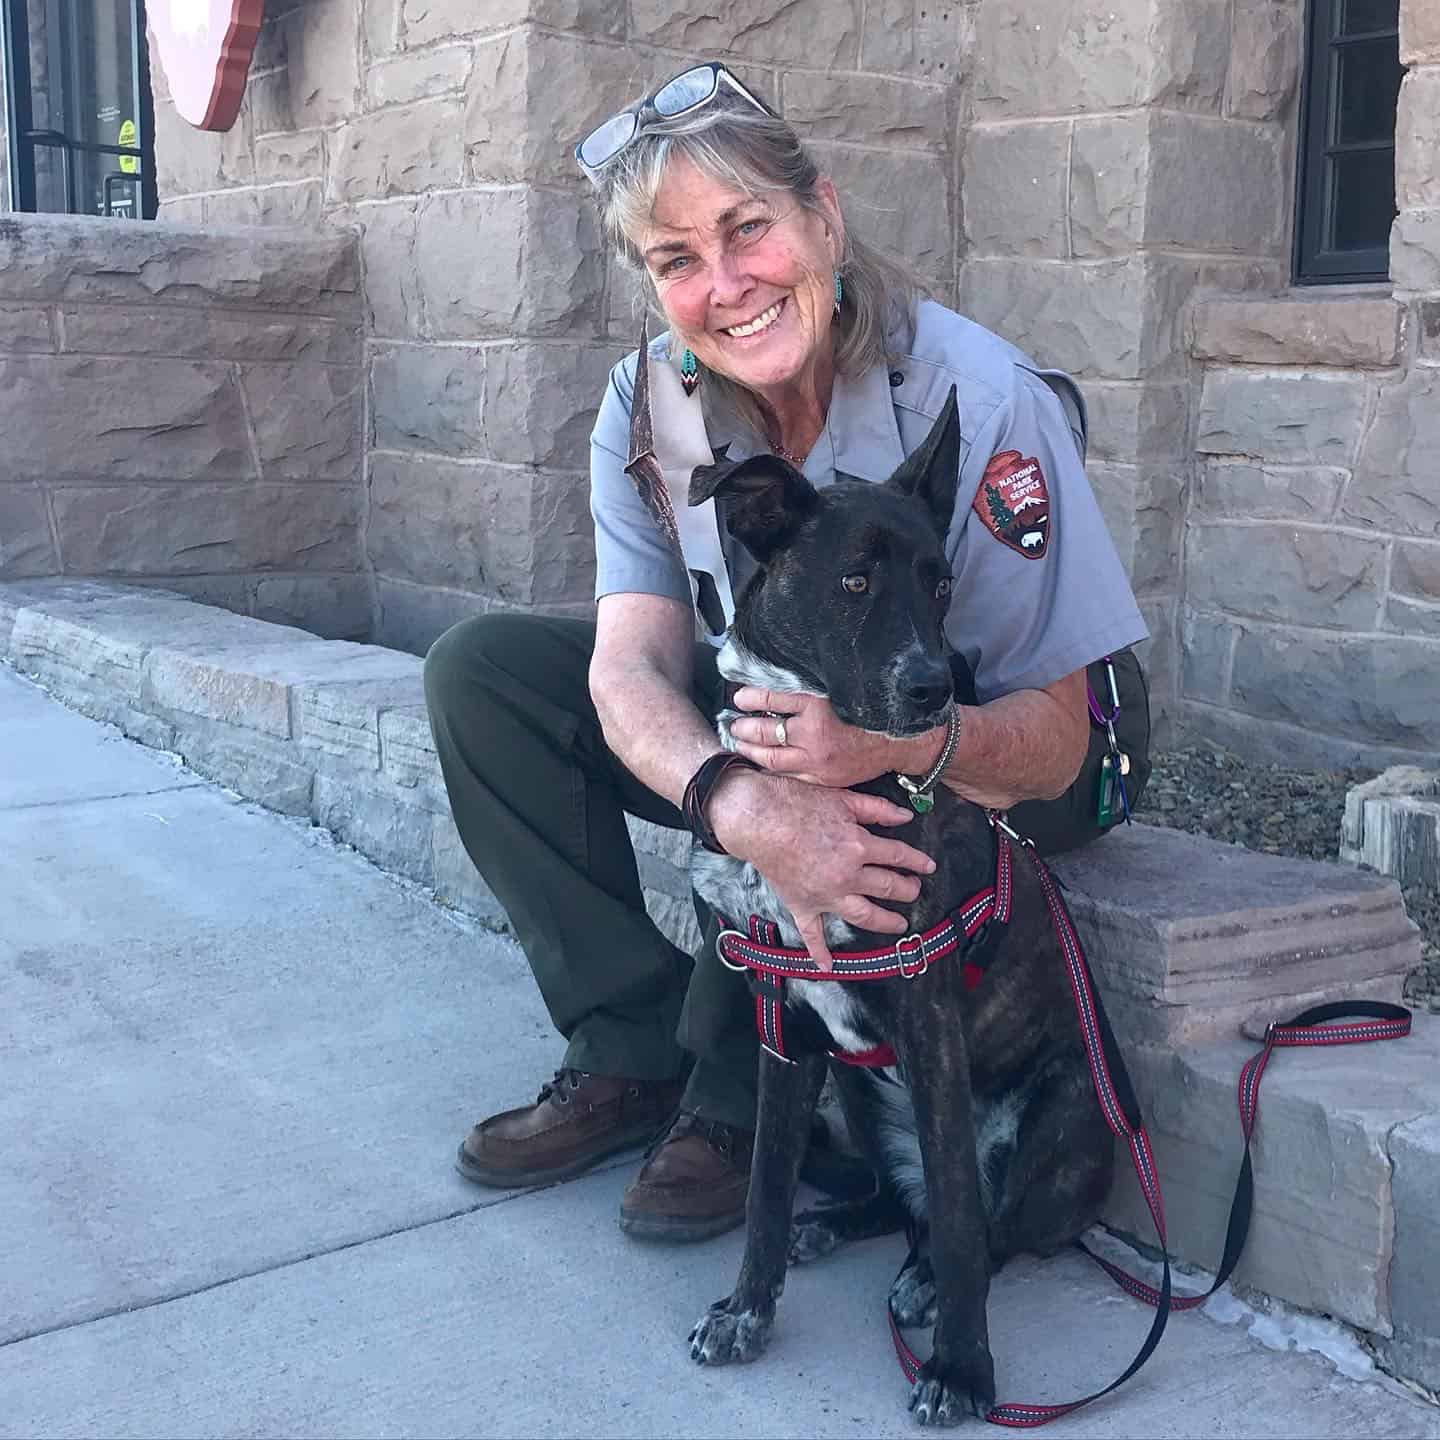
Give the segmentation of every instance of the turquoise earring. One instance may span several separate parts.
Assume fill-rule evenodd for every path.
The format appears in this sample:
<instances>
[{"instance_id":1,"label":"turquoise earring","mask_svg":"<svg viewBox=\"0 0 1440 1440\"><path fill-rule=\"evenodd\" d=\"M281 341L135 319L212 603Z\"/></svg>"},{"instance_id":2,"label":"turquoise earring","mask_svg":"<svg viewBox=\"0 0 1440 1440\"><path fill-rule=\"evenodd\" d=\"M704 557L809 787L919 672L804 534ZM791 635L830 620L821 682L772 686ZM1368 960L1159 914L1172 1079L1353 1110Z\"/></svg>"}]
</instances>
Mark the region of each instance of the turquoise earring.
<instances>
[{"instance_id":1,"label":"turquoise earring","mask_svg":"<svg viewBox=\"0 0 1440 1440\"><path fill-rule=\"evenodd\" d=\"M682 385L687 396L692 395L700 382L698 363L692 351L687 348L683 353L680 366L680 377Z\"/></svg>"},{"instance_id":2,"label":"turquoise earring","mask_svg":"<svg viewBox=\"0 0 1440 1440\"><path fill-rule=\"evenodd\" d=\"M837 316L840 314L843 295L843 283L840 275L837 271L835 275L834 288L835 297L834 304L834 311Z\"/></svg>"}]
</instances>

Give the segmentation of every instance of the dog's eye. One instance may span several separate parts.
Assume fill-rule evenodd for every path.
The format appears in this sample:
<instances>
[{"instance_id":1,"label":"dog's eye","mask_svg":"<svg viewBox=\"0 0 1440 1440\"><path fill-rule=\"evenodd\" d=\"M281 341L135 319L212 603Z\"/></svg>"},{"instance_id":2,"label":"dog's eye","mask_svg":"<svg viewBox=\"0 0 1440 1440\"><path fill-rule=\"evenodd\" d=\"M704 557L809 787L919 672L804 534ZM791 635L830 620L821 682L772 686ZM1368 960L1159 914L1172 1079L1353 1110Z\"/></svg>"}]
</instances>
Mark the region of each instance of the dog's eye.
<instances>
[{"instance_id":1,"label":"dog's eye","mask_svg":"<svg viewBox=\"0 0 1440 1440\"><path fill-rule=\"evenodd\" d=\"M868 592L868 578L865 574L855 573L842 576L842 587L851 594L862 594Z\"/></svg>"},{"instance_id":2,"label":"dog's eye","mask_svg":"<svg viewBox=\"0 0 1440 1440\"><path fill-rule=\"evenodd\" d=\"M946 576L937 583L935 594L938 599L948 598L951 592L953 582L951 577Z\"/></svg>"}]
</instances>

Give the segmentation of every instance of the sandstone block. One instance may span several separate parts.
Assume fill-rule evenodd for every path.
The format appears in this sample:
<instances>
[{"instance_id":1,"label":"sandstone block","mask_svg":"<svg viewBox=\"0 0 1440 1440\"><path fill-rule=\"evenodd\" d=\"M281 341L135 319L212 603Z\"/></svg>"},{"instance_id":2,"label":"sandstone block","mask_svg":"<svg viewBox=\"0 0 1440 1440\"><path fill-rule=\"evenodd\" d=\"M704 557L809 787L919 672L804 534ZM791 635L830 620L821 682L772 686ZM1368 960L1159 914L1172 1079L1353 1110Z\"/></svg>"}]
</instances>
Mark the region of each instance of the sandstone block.
<instances>
[{"instance_id":1,"label":"sandstone block","mask_svg":"<svg viewBox=\"0 0 1440 1440\"><path fill-rule=\"evenodd\" d=\"M412 48L452 37L507 29L531 21L551 29L572 30L599 37L622 38L626 32L626 0L488 0L483 8L458 0L402 0L401 22L407 45Z\"/></svg>"},{"instance_id":2,"label":"sandstone block","mask_svg":"<svg viewBox=\"0 0 1440 1440\"><path fill-rule=\"evenodd\" d=\"M1188 452L1188 418L1189 388L1182 385L1091 381L1084 390L1089 422L1087 456L1095 460L1133 461L1151 457L1179 458Z\"/></svg>"},{"instance_id":3,"label":"sandstone block","mask_svg":"<svg viewBox=\"0 0 1440 1440\"><path fill-rule=\"evenodd\" d=\"M1072 125L1068 120L1047 124L1035 123L1013 126L971 126L963 160L965 232L974 253L1063 257L1067 253L1066 186Z\"/></svg>"},{"instance_id":4,"label":"sandstone block","mask_svg":"<svg viewBox=\"0 0 1440 1440\"><path fill-rule=\"evenodd\" d=\"M197 574L262 569L353 571L359 568L359 493L352 488L329 486L177 486L135 483L59 487L52 494L56 530L65 564L75 573L129 575Z\"/></svg>"},{"instance_id":5,"label":"sandstone block","mask_svg":"<svg viewBox=\"0 0 1440 1440\"><path fill-rule=\"evenodd\" d=\"M361 310L358 250L351 235L335 231L304 233L225 233L161 223L117 226L101 217L33 216L0 225L0 299L240 306L279 312L330 315L358 319Z\"/></svg>"},{"instance_id":6,"label":"sandstone block","mask_svg":"<svg viewBox=\"0 0 1440 1440\"><path fill-rule=\"evenodd\" d=\"M400 0L364 0L362 7L362 23L365 57L370 62L395 52L400 42L400 31L401 5ZM369 92L367 76L367 92L373 100L373 92Z\"/></svg>"},{"instance_id":7,"label":"sandstone block","mask_svg":"<svg viewBox=\"0 0 1440 1440\"><path fill-rule=\"evenodd\" d=\"M1228 697L1230 657L1235 631L1222 617L1200 613L1187 606L1183 616L1181 628L1181 694L1211 705L1223 705Z\"/></svg>"},{"instance_id":8,"label":"sandstone block","mask_svg":"<svg viewBox=\"0 0 1440 1440\"><path fill-rule=\"evenodd\" d=\"M0 358L0 431L6 435L6 466L12 476L78 477L95 476L194 479L241 479L254 475L240 394L228 364L135 358L126 363L122 383L113 362L89 358L36 356Z\"/></svg>"},{"instance_id":9,"label":"sandstone block","mask_svg":"<svg viewBox=\"0 0 1440 1440\"><path fill-rule=\"evenodd\" d=\"M358 365L363 350L358 326L333 320L211 308L174 307L142 309L111 306L63 306L59 312L63 353L118 356L152 355L202 360L306 361Z\"/></svg>"},{"instance_id":10,"label":"sandstone block","mask_svg":"<svg viewBox=\"0 0 1440 1440\"><path fill-rule=\"evenodd\" d=\"M249 107L243 107L233 128L227 132L199 131L179 116L171 102L157 101L154 106L154 136L157 184L161 194L178 196L249 183L254 179L252 144L252 117Z\"/></svg>"},{"instance_id":11,"label":"sandstone block","mask_svg":"<svg viewBox=\"0 0 1440 1440\"><path fill-rule=\"evenodd\" d=\"M244 366L242 377L263 475L268 479L349 480L358 478L361 460L361 420L363 377L352 368L296 364Z\"/></svg>"},{"instance_id":12,"label":"sandstone block","mask_svg":"<svg viewBox=\"0 0 1440 1440\"><path fill-rule=\"evenodd\" d=\"M332 139L327 201L332 204L418 193L460 183L463 169L463 143L459 128L461 104L459 98L443 98L366 114L340 127Z\"/></svg>"},{"instance_id":13,"label":"sandstone block","mask_svg":"<svg viewBox=\"0 0 1440 1440\"><path fill-rule=\"evenodd\" d=\"M1235 6L1226 93L1226 114L1237 117L1262 121L1279 119L1286 111L1295 92L1300 72L1300 12L1294 7L1260 1Z\"/></svg>"},{"instance_id":14,"label":"sandstone block","mask_svg":"<svg viewBox=\"0 0 1440 1440\"><path fill-rule=\"evenodd\" d=\"M266 182L291 182L322 178L325 172L325 133L317 128L301 131L284 131L257 137L254 143L255 172L257 179Z\"/></svg>"},{"instance_id":15,"label":"sandstone block","mask_svg":"<svg viewBox=\"0 0 1440 1440\"><path fill-rule=\"evenodd\" d=\"M10 658L10 642L18 614L27 607L59 605L94 605L101 597L112 599L121 596L134 596L133 588L87 579L70 579L52 576L43 578L20 580L0 580L0 657Z\"/></svg>"},{"instance_id":16,"label":"sandstone block","mask_svg":"<svg viewBox=\"0 0 1440 1440\"><path fill-rule=\"evenodd\" d=\"M317 180L263 187L255 192L256 210L256 223L293 228L319 227L325 218L323 211L323 184Z\"/></svg>"},{"instance_id":17,"label":"sandstone block","mask_svg":"<svg viewBox=\"0 0 1440 1440\"><path fill-rule=\"evenodd\" d=\"M423 704L423 689L420 677L421 663L416 657L404 656L411 664L411 673L371 680L300 685L294 693L294 736L304 751L313 751L368 771L379 771L381 762L379 727L382 714L392 706Z\"/></svg>"},{"instance_id":18,"label":"sandstone block","mask_svg":"<svg viewBox=\"0 0 1440 1440\"><path fill-rule=\"evenodd\" d=\"M247 100L253 132L262 135L292 131L296 124L291 107L290 83L288 66L259 76L252 76L247 85ZM283 27L287 21L283 17L280 23Z\"/></svg>"},{"instance_id":19,"label":"sandstone block","mask_svg":"<svg viewBox=\"0 0 1440 1440\"><path fill-rule=\"evenodd\" d=\"M1440 65L1411 70L1402 81L1396 114L1395 155L1396 203L1401 210L1440 207Z\"/></svg>"},{"instance_id":20,"label":"sandstone block","mask_svg":"<svg viewBox=\"0 0 1440 1440\"><path fill-rule=\"evenodd\" d=\"M457 590L482 591L512 605L586 599L593 583L593 530L588 513L588 483L581 472L553 474L484 462L467 464L377 454L371 464L370 556L377 570L389 577Z\"/></svg>"},{"instance_id":21,"label":"sandstone block","mask_svg":"<svg viewBox=\"0 0 1440 1440\"><path fill-rule=\"evenodd\" d=\"M867 0L863 15L860 68L866 72L888 72L948 84L963 80L968 71L974 51L976 6L961 4L936 6L925 0Z\"/></svg>"},{"instance_id":22,"label":"sandstone block","mask_svg":"<svg viewBox=\"0 0 1440 1440\"><path fill-rule=\"evenodd\" d=\"M674 56L657 56L629 47L598 46L580 37L524 29L477 45L474 69L467 91L463 130L468 178L472 181L509 183L527 181L574 186L581 180L568 144L557 143L552 117L565 113L568 129L577 139L640 94L652 89L679 67Z\"/></svg>"},{"instance_id":23,"label":"sandstone block","mask_svg":"<svg viewBox=\"0 0 1440 1440\"><path fill-rule=\"evenodd\" d=\"M1298 529L1284 525L1191 525L1187 530L1186 555L1187 595L1196 605L1258 618L1328 628L1368 630L1376 627L1389 543L1323 529Z\"/></svg>"},{"instance_id":24,"label":"sandstone block","mask_svg":"<svg viewBox=\"0 0 1440 1440\"><path fill-rule=\"evenodd\" d=\"M1332 516L1349 474L1345 470L1238 463L1210 460L1201 466L1197 495L1199 508L1206 513L1241 519L1291 518L1315 521Z\"/></svg>"},{"instance_id":25,"label":"sandstone block","mask_svg":"<svg viewBox=\"0 0 1440 1440\"><path fill-rule=\"evenodd\" d=\"M1440 371L1419 366L1400 381L1382 384L1375 416L1366 433L1352 481L1343 501L1342 517L1395 532L1429 538L1440 536L1440 496L1433 482L1435 449L1440 442Z\"/></svg>"},{"instance_id":26,"label":"sandstone block","mask_svg":"<svg viewBox=\"0 0 1440 1440\"><path fill-rule=\"evenodd\" d=\"M319 642L297 631L294 644L271 643L251 649L231 648L218 655L156 647L148 652L143 666L145 698L155 705L288 739L296 735L291 706L301 689L323 683L372 679L403 680L416 674L415 658L377 647L340 642Z\"/></svg>"},{"instance_id":27,"label":"sandstone block","mask_svg":"<svg viewBox=\"0 0 1440 1440\"><path fill-rule=\"evenodd\" d=\"M375 106L403 104L459 92L464 88L471 69L472 51L469 46L456 45L441 47L371 65L365 72L366 97L369 104ZM367 27L369 22L369 9L367 5Z\"/></svg>"},{"instance_id":28,"label":"sandstone block","mask_svg":"<svg viewBox=\"0 0 1440 1440\"><path fill-rule=\"evenodd\" d=\"M1204 454L1238 454L1278 460L1292 459L1330 464L1347 464L1353 455L1361 432L1368 394L1366 382L1356 377L1306 373L1266 372L1215 368L1206 370L1201 397L1196 448Z\"/></svg>"},{"instance_id":29,"label":"sandstone block","mask_svg":"<svg viewBox=\"0 0 1440 1440\"><path fill-rule=\"evenodd\" d=\"M502 607L498 601L473 589L467 590L417 584L397 576L386 575L381 568L376 575L377 611L373 639L375 643L423 656L435 639L452 625L463 619Z\"/></svg>"},{"instance_id":30,"label":"sandstone block","mask_svg":"<svg viewBox=\"0 0 1440 1440\"><path fill-rule=\"evenodd\" d=\"M1172 593L1176 587L1183 516L1181 467L1172 468L1160 463L1137 465L1095 460L1087 465L1087 472L1108 531L1137 595Z\"/></svg>"},{"instance_id":31,"label":"sandstone block","mask_svg":"<svg viewBox=\"0 0 1440 1440\"><path fill-rule=\"evenodd\" d=\"M1346 796L1339 857L1347 863L1362 865L1407 884L1420 884L1435 888L1440 879L1440 771L1412 766L1390 767L1374 779L1351 787Z\"/></svg>"},{"instance_id":32,"label":"sandstone block","mask_svg":"<svg viewBox=\"0 0 1440 1440\"><path fill-rule=\"evenodd\" d=\"M788 122L805 138L915 149L942 154L948 149L951 125L949 92L940 86L866 75L833 75L804 71L784 74L781 107Z\"/></svg>"},{"instance_id":33,"label":"sandstone block","mask_svg":"<svg viewBox=\"0 0 1440 1440\"><path fill-rule=\"evenodd\" d=\"M1400 7L1400 49L1401 61L1408 66L1440 62L1440 16L1433 6L1422 0L1405 0Z\"/></svg>"},{"instance_id":34,"label":"sandstone block","mask_svg":"<svg viewBox=\"0 0 1440 1440\"><path fill-rule=\"evenodd\" d=\"M431 844L434 870L433 883L436 899L442 903L477 917L491 927L508 929L508 920L503 909L481 877L466 853L453 821L448 814L432 816Z\"/></svg>"},{"instance_id":35,"label":"sandstone block","mask_svg":"<svg viewBox=\"0 0 1440 1440\"><path fill-rule=\"evenodd\" d=\"M337 574L333 575L262 575L255 580L251 613L258 619L302 628L324 639L367 641L373 622L371 589L368 577L362 574Z\"/></svg>"},{"instance_id":36,"label":"sandstone block","mask_svg":"<svg viewBox=\"0 0 1440 1440\"><path fill-rule=\"evenodd\" d=\"M351 0L312 0L284 17L290 125L294 128L324 127L351 118L360 107L359 44L360 6Z\"/></svg>"},{"instance_id":37,"label":"sandstone block","mask_svg":"<svg viewBox=\"0 0 1440 1440\"><path fill-rule=\"evenodd\" d=\"M282 15L277 7L270 7L273 13L267 14L259 30L252 55L250 74L252 78L286 66L288 58L285 46L285 30Z\"/></svg>"},{"instance_id":38,"label":"sandstone block","mask_svg":"<svg viewBox=\"0 0 1440 1440\"><path fill-rule=\"evenodd\" d=\"M1440 1057L1440 1027L1422 1022L1408 1040L1371 1046L1280 1052L1267 1068L1252 1153L1255 1170L1255 1210L1250 1239L1235 1280L1309 1310L1323 1312L1370 1331L1390 1334L1392 1254L1391 1132L1434 1106L1435 1066ZM1252 1042L1231 1041L1174 1053L1137 1047L1130 1050L1130 1068L1147 1115L1164 1191L1172 1253L1213 1270L1223 1247L1224 1231L1241 1144L1235 1104L1236 1076L1256 1047ZM1104 1212L1107 1222L1148 1240L1153 1232L1133 1181L1118 1182Z\"/></svg>"},{"instance_id":39,"label":"sandstone block","mask_svg":"<svg viewBox=\"0 0 1440 1440\"><path fill-rule=\"evenodd\" d=\"M1126 255L1141 247L1144 239L1145 209L1151 170L1150 123L1144 111L1127 115L1077 119L1073 126L1073 144L1069 168L1069 220L1074 253L1080 256Z\"/></svg>"},{"instance_id":40,"label":"sandstone block","mask_svg":"<svg viewBox=\"0 0 1440 1440\"><path fill-rule=\"evenodd\" d=\"M34 305L0 304L0 352L25 353L39 352L48 353L55 349L51 328L50 311L45 307Z\"/></svg>"},{"instance_id":41,"label":"sandstone block","mask_svg":"<svg viewBox=\"0 0 1440 1440\"><path fill-rule=\"evenodd\" d=\"M39 485L0 483L0 578L7 579L54 574L60 569L51 533L44 492Z\"/></svg>"},{"instance_id":42,"label":"sandstone block","mask_svg":"<svg viewBox=\"0 0 1440 1440\"><path fill-rule=\"evenodd\" d=\"M1432 602L1414 601L1401 596L1393 595L1387 598L1385 609L1385 628L1413 635L1440 638L1440 606Z\"/></svg>"},{"instance_id":43,"label":"sandstone block","mask_svg":"<svg viewBox=\"0 0 1440 1440\"><path fill-rule=\"evenodd\" d=\"M159 205L158 218L161 222L181 228L200 229L204 227L204 215L205 199L201 196L169 198L161 196Z\"/></svg>"},{"instance_id":44,"label":"sandstone block","mask_svg":"<svg viewBox=\"0 0 1440 1440\"><path fill-rule=\"evenodd\" d=\"M737 55L765 63L795 61L817 69L855 68L858 57L861 7L855 0L795 0L780 9L765 0L737 0L725 7L680 8L664 0L631 0L630 38L690 55Z\"/></svg>"},{"instance_id":45,"label":"sandstone block","mask_svg":"<svg viewBox=\"0 0 1440 1440\"><path fill-rule=\"evenodd\" d=\"M204 225L229 229L259 226L265 222L260 199L262 194L286 193L295 187L285 186L263 191L255 188L238 188L215 192L203 197Z\"/></svg>"},{"instance_id":46,"label":"sandstone block","mask_svg":"<svg viewBox=\"0 0 1440 1440\"><path fill-rule=\"evenodd\" d=\"M624 347L520 343L487 349L484 378L484 434L487 453L496 460L515 463L577 468L588 467L589 437L611 368L627 353Z\"/></svg>"},{"instance_id":47,"label":"sandstone block","mask_svg":"<svg viewBox=\"0 0 1440 1440\"><path fill-rule=\"evenodd\" d=\"M521 334L539 337L596 331L600 322L604 263L591 206L578 197L544 190L437 193L421 201L413 255L420 282L425 323L434 339ZM485 266L456 265L456 254L486 255Z\"/></svg>"},{"instance_id":48,"label":"sandstone block","mask_svg":"<svg viewBox=\"0 0 1440 1440\"><path fill-rule=\"evenodd\" d=\"M176 727L173 746L189 767L201 775L279 813L295 816L309 816L314 776L312 769L290 745L273 738L186 716Z\"/></svg>"},{"instance_id":49,"label":"sandstone block","mask_svg":"<svg viewBox=\"0 0 1440 1440\"><path fill-rule=\"evenodd\" d=\"M429 811L417 807L382 781L362 782L353 777L337 777L322 773L315 774L311 810L312 819L382 867L424 885L433 885L435 877L431 839L435 819Z\"/></svg>"},{"instance_id":50,"label":"sandstone block","mask_svg":"<svg viewBox=\"0 0 1440 1440\"><path fill-rule=\"evenodd\" d=\"M949 280L952 264L949 167L942 159L918 153L866 151L818 142L811 147L818 165L835 180L848 223L857 233L882 250L903 258L924 275L943 281Z\"/></svg>"},{"instance_id":51,"label":"sandstone block","mask_svg":"<svg viewBox=\"0 0 1440 1440\"><path fill-rule=\"evenodd\" d=\"M418 201L397 201L386 204L366 206L361 213L361 248L366 266L370 333L376 337L419 337L425 334L421 279L417 266Z\"/></svg>"},{"instance_id":52,"label":"sandstone block","mask_svg":"<svg viewBox=\"0 0 1440 1440\"><path fill-rule=\"evenodd\" d=\"M1434 646L1421 640L1402 637L1353 639L1304 631L1265 628L1242 632L1235 654L1232 694L1237 706L1251 715L1344 738L1353 745L1387 745L1411 752L1440 750L1440 717L1434 704Z\"/></svg>"},{"instance_id":53,"label":"sandstone block","mask_svg":"<svg viewBox=\"0 0 1440 1440\"><path fill-rule=\"evenodd\" d=\"M485 443L482 421L487 353L479 348L405 346L375 351L371 366L371 412L374 445L380 449L428 451L455 455L479 452Z\"/></svg>"},{"instance_id":54,"label":"sandstone block","mask_svg":"<svg viewBox=\"0 0 1440 1440\"><path fill-rule=\"evenodd\" d=\"M1400 1124L1389 1137L1395 1222L1391 1291L1394 1336L1381 1348L1388 1366L1432 1389L1440 1387L1440 1301L1430 1277L1440 1273L1440 1229L1433 1200L1440 1188L1440 1120L1434 1113ZM1440 26L1436 29L1436 51L1440 55Z\"/></svg>"},{"instance_id":55,"label":"sandstone block","mask_svg":"<svg viewBox=\"0 0 1440 1440\"><path fill-rule=\"evenodd\" d=\"M1391 232L1390 255L1391 280L1398 291L1440 292L1440 209L1404 210L1398 215Z\"/></svg>"},{"instance_id":56,"label":"sandstone block","mask_svg":"<svg viewBox=\"0 0 1440 1440\"><path fill-rule=\"evenodd\" d=\"M1346 296L1339 298L1289 300L1209 299L1195 306L1192 353L1205 359L1257 364L1391 367L1401 363L1404 308L1388 297Z\"/></svg>"},{"instance_id":57,"label":"sandstone block","mask_svg":"<svg viewBox=\"0 0 1440 1440\"><path fill-rule=\"evenodd\" d=\"M420 697L408 704L388 708L380 715L379 728L381 767L388 778L400 787L416 791L419 801L442 814L449 815L449 806L421 687Z\"/></svg>"},{"instance_id":58,"label":"sandstone block","mask_svg":"<svg viewBox=\"0 0 1440 1440\"><path fill-rule=\"evenodd\" d=\"M1395 543L1390 583L1390 589L1432 602L1440 603L1440 545L1401 541Z\"/></svg>"},{"instance_id":59,"label":"sandstone block","mask_svg":"<svg viewBox=\"0 0 1440 1440\"><path fill-rule=\"evenodd\" d=\"M1424 360L1440 363L1440 300L1423 300L1415 307L1420 332L1419 337L1419 353Z\"/></svg>"}]
</instances>

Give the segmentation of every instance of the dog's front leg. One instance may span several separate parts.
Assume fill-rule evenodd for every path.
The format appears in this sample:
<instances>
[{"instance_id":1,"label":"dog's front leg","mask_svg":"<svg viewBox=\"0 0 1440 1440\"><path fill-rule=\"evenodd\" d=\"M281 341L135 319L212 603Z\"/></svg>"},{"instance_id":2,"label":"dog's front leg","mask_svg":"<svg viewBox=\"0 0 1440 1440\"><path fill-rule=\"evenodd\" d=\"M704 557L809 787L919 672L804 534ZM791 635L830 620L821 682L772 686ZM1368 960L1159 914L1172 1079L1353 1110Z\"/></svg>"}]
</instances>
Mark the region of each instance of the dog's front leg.
<instances>
[{"instance_id":1,"label":"dog's front leg","mask_svg":"<svg viewBox=\"0 0 1440 1440\"><path fill-rule=\"evenodd\" d=\"M984 1418L995 1401L994 1370L988 1339L987 1309L990 1267L986 1220L980 1196L968 1053L958 1022L959 1010L916 991L902 1009L900 1056L911 1091L925 1173L930 1255L936 1293L937 1317L932 1354L912 1386L910 1409L921 1424L955 1425L968 1413Z\"/></svg>"},{"instance_id":2,"label":"dog's front leg","mask_svg":"<svg viewBox=\"0 0 1440 1440\"><path fill-rule=\"evenodd\" d=\"M777 1301L784 1287L793 1201L811 1124L827 1065L824 1055L806 1056L789 1065L762 1051L759 1074L759 1103L747 1207L747 1244L733 1295L711 1306L690 1333L690 1354L697 1363L713 1365L757 1359L767 1343Z\"/></svg>"}]
</instances>

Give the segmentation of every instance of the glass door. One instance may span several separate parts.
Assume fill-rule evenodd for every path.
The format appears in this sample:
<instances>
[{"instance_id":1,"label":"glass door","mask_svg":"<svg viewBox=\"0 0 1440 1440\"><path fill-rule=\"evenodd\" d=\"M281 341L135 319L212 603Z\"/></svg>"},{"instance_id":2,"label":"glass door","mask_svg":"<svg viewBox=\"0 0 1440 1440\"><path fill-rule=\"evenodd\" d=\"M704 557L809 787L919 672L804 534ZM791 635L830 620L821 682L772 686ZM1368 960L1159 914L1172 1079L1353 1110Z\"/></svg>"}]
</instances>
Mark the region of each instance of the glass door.
<instances>
[{"instance_id":1,"label":"glass door","mask_svg":"<svg viewBox=\"0 0 1440 1440\"><path fill-rule=\"evenodd\" d=\"M143 0L0 0L4 11L6 80L14 208L21 210L152 218L156 211L152 149L153 113L150 97Z\"/></svg>"}]
</instances>

